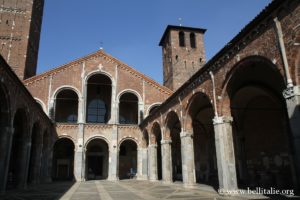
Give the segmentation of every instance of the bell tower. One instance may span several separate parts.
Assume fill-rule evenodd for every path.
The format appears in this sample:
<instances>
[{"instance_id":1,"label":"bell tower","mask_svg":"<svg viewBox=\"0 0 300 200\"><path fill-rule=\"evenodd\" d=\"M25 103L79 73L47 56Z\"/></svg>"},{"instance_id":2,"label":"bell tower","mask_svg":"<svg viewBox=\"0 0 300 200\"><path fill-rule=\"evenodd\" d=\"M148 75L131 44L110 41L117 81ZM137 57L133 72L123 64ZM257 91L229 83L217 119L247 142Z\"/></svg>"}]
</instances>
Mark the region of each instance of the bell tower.
<instances>
[{"instance_id":1,"label":"bell tower","mask_svg":"<svg viewBox=\"0 0 300 200\"><path fill-rule=\"evenodd\" d=\"M159 46L162 46L163 62L163 85L174 91L176 90L185 82L197 71L205 64L204 34L206 30L205 29L189 27L178 26L168 25L160 41Z\"/></svg>"},{"instance_id":2,"label":"bell tower","mask_svg":"<svg viewBox=\"0 0 300 200\"><path fill-rule=\"evenodd\" d=\"M0 53L5 60L9 64L20 79L23 80L32 76L36 75L36 70L40 37L44 2L44 0L2 0L0 3Z\"/></svg>"}]
</instances>

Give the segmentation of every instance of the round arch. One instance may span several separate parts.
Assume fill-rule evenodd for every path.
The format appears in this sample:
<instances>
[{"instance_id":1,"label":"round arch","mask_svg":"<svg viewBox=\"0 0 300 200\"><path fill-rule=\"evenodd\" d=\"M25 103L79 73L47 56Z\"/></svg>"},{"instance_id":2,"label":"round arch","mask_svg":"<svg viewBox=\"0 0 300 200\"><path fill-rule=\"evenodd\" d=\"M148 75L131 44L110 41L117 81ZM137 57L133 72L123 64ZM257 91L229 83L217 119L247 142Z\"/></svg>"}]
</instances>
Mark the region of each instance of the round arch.
<instances>
[{"instance_id":1,"label":"round arch","mask_svg":"<svg viewBox=\"0 0 300 200\"><path fill-rule=\"evenodd\" d=\"M56 140L52 143L52 148L53 148L56 142L61 139L69 139L71 142L72 140L72 142L75 148L76 144L75 146L76 143L74 138L68 135L59 135Z\"/></svg>"},{"instance_id":2,"label":"round arch","mask_svg":"<svg viewBox=\"0 0 300 200\"><path fill-rule=\"evenodd\" d=\"M112 75L109 73L105 71L95 70L96 71L92 71L87 74L84 79L84 82L86 86L88 82L88 81L92 76L96 75L100 74L98 75L103 75L108 77L111 81L113 87L115 85L115 81Z\"/></svg>"},{"instance_id":3,"label":"round arch","mask_svg":"<svg viewBox=\"0 0 300 200\"><path fill-rule=\"evenodd\" d=\"M123 94L130 93L134 95L138 98L138 103L143 102L141 95L135 90L131 89L126 89L122 90L122 91L118 93L117 98L116 98L119 103L120 101L120 99Z\"/></svg>"},{"instance_id":4,"label":"round arch","mask_svg":"<svg viewBox=\"0 0 300 200\"><path fill-rule=\"evenodd\" d=\"M118 145L119 149L120 147L124 141L129 140L133 141L137 146L139 149L140 144L139 140L137 138L130 136L125 136L119 141Z\"/></svg>"},{"instance_id":5,"label":"round arch","mask_svg":"<svg viewBox=\"0 0 300 200\"><path fill-rule=\"evenodd\" d=\"M46 112L46 106L42 100L38 98L34 97L34 98L39 105L40 105L44 112Z\"/></svg>"},{"instance_id":6,"label":"round arch","mask_svg":"<svg viewBox=\"0 0 300 200\"><path fill-rule=\"evenodd\" d=\"M196 114L197 114L196 112L200 109L205 109L206 107L211 108L212 108L213 114L215 111L213 107L212 100L209 96L209 95L201 91L197 91L188 101L188 103L185 108L184 112L183 129L186 130L192 130L192 121ZM195 108L192 107L197 107L197 111Z\"/></svg>"},{"instance_id":7,"label":"round arch","mask_svg":"<svg viewBox=\"0 0 300 200\"><path fill-rule=\"evenodd\" d=\"M90 142L95 139L99 139L105 141L107 143L108 147L110 146L110 142L109 141L105 136L101 135L95 135L97 136L93 136L89 137L85 142L84 147L85 151L87 147Z\"/></svg>"},{"instance_id":8,"label":"round arch","mask_svg":"<svg viewBox=\"0 0 300 200\"><path fill-rule=\"evenodd\" d=\"M157 102L152 104L148 107L147 112L147 116L150 115L150 111L154 108L159 107L161 104L161 102Z\"/></svg>"},{"instance_id":9,"label":"round arch","mask_svg":"<svg viewBox=\"0 0 300 200\"><path fill-rule=\"evenodd\" d=\"M57 96L61 91L66 90L71 90L77 94L78 98L78 99L82 98L82 94L81 93L76 87L69 85L64 85L62 86L61 86L55 89L55 90L52 95L52 99L56 99Z\"/></svg>"},{"instance_id":10,"label":"round arch","mask_svg":"<svg viewBox=\"0 0 300 200\"><path fill-rule=\"evenodd\" d=\"M231 84L230 83L234 82L234 78L236 78L235 74L240 71L240 69L246 67L244 66L249 66L249 64L257 65L260 64L264 66L266 66L262 69L266 70L264 73L260 67L261 72L259 76L256 76L254 81L264 80L267 82L263 83L268 87L273 88L277 88L278 90L277 92L281 94L282 92L285 88L285 83L283 75L280 72L277 66L271 61L267 58L262 56L249 56L236 63L234 66L226 75L226 77L222 84L221 101L219 101L218 107L219 115L231 115L231 113L227 113L225 112L230 112L230 108L227 106L230 106L230 96L232 96L233 95L231 90L235 90L231 88ZM269 82L273 81L268 79L268 81L264 75L266 74L270 74L268 73L274 74L276 79L280 81L276 84L278 85L273 85L273 84ZM246 81L248 80L243 80Z\"/></svg>"}]
</instances>

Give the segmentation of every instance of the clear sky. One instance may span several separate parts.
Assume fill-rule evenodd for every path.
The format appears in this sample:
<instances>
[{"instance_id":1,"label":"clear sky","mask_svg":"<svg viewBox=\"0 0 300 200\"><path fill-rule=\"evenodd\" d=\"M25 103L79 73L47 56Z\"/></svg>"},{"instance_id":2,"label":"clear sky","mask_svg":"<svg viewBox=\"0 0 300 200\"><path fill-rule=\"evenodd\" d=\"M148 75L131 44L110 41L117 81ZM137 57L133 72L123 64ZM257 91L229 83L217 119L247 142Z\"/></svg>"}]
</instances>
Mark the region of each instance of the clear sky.
<instances>
[{"instance_id":1,"label":"clear sky","mask_svg":"<svg viewBox=\"0 0 300 200\"><path fill-rule=\"evenodd\" d=\"M120 60L157 81L162 83L162 57L161 48L158 44L165 29L168 24L175 25L179 25L179 18L183 18L181 22L183 26L187 26L198 27L207 29L205 36L205 44L207 61L213 56L228 42L266 6L272 1L270 0L45 0L44 14L39 52L38 73L40 73L96 51L103 45L105 51Z\"/></svg>"}]
</instances>

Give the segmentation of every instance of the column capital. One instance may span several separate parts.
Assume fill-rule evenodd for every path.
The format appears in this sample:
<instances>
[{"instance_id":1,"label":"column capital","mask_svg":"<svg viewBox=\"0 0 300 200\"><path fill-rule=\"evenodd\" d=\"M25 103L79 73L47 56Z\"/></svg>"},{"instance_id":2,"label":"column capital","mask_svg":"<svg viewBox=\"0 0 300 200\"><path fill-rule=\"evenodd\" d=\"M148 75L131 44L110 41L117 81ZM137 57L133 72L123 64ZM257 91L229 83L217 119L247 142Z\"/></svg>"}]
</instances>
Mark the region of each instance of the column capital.
<instances>
[{"instance_id":1,"label":"column capital","mask_svg":"<svg viewBox=\"0 0 300 200\"><path fill-rule=\"evenodd\" d=\"M300 85L296 86L290 87L288 87L285 89L284 90L282 93L285 99L289 99L295 96L300 96Z\"/></svg>"},{"instance_id":2,"label":"column capital","mask_svg":"<svg viewBox=\"0 0 300 200\"><path fill-rule=\"evenodd\" d=\"M194 134L184 131L180 133L180 138L190 137L191 138L194 136L192 135Z\"/></svg>"},{"instance_id":3,"label":"column capital","mask_svg":"<svg viewBox=\"0 0 300 200\"><path fill-rule=\"evenodd\" d=\"M214 125L219 124L231 123L233 120L232 116L215 116L213 119L213 123Z\"/></svg>"},{"instance_id":4,"label":"column capital","mask_svg":"<svg viewBox=\"0 0 300 200\"><path fill-rule=\"evenodd\" d=\"M170 140L161 140L161 144L171 144L172 142L172 140L168 139Z\"/></svg>"},{"instance_id":5,"label":"column capital","mask_svg":"<svg viewBox=\"0 0 300 200\"><path fill-rule=\"evenodd\" d=\"M147 147L152 148L157 148L157 144L149 144L149 146Z\"/></svg>"}]
</instances>

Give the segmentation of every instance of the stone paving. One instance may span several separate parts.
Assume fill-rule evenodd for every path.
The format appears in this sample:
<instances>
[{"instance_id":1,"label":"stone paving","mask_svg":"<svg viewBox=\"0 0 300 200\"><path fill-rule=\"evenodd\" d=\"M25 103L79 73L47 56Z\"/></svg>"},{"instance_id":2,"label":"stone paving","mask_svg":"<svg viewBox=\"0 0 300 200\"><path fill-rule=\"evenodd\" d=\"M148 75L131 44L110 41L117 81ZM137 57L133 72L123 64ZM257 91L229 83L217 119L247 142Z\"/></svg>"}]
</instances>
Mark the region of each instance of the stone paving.
<instances>
[{"instance_id":1,"label":"stone paving","mask_svg":"<svg viewBox=\"0 0 300 200\"><path fill-rule=\"evenodd\" d=\"M248 198L236 197L223 197L211 188L207 186L198 186L194 188L185 188L180 184L164 184L160 182L155 182L131 180L127 180L123 181L118 181L114 182L108 181L92 181L71 183L69 182L62 182L45 184L34 187L30 187L26 190L20 191L9 191L4 195L0 195L0 200L155 200L159 199L172 200L216 200L235 199L244 200Z\"/></svg>"}]
</instances>

